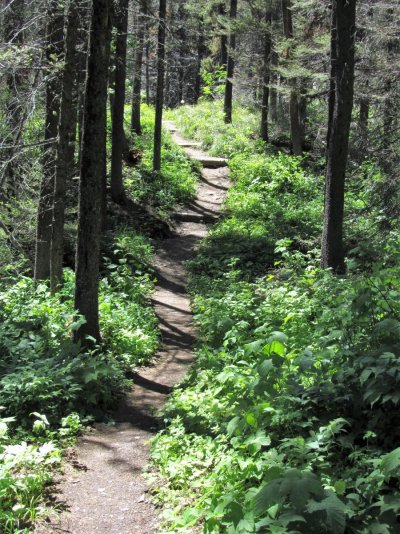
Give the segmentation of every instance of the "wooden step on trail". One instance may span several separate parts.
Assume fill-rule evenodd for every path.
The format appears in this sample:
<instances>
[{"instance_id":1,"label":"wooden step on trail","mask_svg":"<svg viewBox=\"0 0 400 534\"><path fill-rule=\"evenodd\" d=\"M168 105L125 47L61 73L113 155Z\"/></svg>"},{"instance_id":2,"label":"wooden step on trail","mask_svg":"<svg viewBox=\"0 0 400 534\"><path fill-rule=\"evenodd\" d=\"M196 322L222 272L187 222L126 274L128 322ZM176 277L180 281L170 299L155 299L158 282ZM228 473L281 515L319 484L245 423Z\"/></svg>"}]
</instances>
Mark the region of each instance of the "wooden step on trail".
<instances>
[{"instance_id":1,"label":"wooden step on trail","mask_svg":"<svg viewBox=\"0 0 400 534\"><path fill-rule=\"evenodd\" d=\"M165 120L163 123L164 128L172 134L173 141L184 150L189 159L199 162L205 169L216 169L228 166L228 161L226 158L214 157L210 156L201 150L201 143L193 140L184 139L178 131L173 121Z\"/></svg>"},{"instance_id":2,"label":"wooden step on trail","mask_svg":"<svg viewBox=\"0 0 400 534\"><path fill-rule=\"evenodd\" d=\"M190 153L188 153L190 159L197 161L205 168L214 169L215 169L228 166L228 160L224 158L215 157L199 155L198 156Z\"/></svg>"},{"instance_id":3,"label":"wooden step on trail","mask_svg":"<svg viewBox=\"0 0 400 534\"><path fill-rule=\"evenodd\" d=\"M163 121L163 124L164 128L170 132L176 132L177 130L176 126L175 125L172 121Z\"/></svg>"},{"instance_id":4,"label":"wooden step on trail","mask_svg":"<svg viewBox=\"0 0 400 534\"><path fill-rule=\"evenodd\" d=\"M214 215L198 213L194 212L178 212L174 214L174 220L181 222L190 222L202 224L213 224L218 220L218 216Z\"/></svg>"},{"instance_id":5,"label":"wooden step on trail","mask_svg":"<svg viewBox=\"0 0 400 534\"><path fill-rule=\"evenodd\" d=\"M201 148L202 145L201 142L193 141L184 141L186 140L180 141L180 139L177 143L177 145L183 148Z\"/></svg>"}]
</instances>

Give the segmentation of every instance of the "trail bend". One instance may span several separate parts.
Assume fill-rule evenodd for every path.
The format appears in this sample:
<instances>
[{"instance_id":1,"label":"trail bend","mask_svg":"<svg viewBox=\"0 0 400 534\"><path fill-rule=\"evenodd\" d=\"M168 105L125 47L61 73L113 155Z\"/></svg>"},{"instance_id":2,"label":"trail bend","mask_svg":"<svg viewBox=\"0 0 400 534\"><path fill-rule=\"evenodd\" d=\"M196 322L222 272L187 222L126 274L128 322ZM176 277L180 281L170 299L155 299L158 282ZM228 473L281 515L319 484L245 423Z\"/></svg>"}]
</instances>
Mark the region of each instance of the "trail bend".
<instances>
[{"instance_id":1,"label":"trail bend","mask_svg":"<svg viewBox=\"0 0 400 534\"><path fill-rule=\"evenodd\" d=\"M143 469L149 462L149 442L157 430L158 424L156 413L163 406L172 387L181 380L194 358L193 348L196 337L190 306L190 300L186 290L187 280L184 264L193 254L197 242L207 234L208 224L218 218L229 183L226 161L219 158L211 158L199 148L199 144L183 139L172 122L166 121L164 125L170 131L174 141L186 151L189 157L202 163L203 167L197 188L197 198L190 204L176 211L176 229L171 237L156 241L154 262L158 283L152 301L157 315L162 336L162 343L152 366L140 369L135 378L135 386L123 400L114 415L113 425L99 424L89 433L80 438L74 451L72 460L66 462L64 473L56 481L56 503L63 512L36 526L35 533L40 534L61 533L76 534L151 534L156 532L159 524L157 511L147 495L147 485L143 475Z\"/></svg>"}]
</instances>

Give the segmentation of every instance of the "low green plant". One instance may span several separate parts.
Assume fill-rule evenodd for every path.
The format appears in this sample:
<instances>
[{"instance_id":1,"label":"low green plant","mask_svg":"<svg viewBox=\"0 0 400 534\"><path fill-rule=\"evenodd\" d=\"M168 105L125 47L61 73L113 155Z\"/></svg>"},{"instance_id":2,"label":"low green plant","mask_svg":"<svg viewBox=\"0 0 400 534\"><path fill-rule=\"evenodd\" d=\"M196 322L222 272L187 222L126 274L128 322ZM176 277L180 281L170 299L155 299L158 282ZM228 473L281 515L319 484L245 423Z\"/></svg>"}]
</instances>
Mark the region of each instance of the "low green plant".
<instances>
[{"instance_id":1,"label":"low green plant","mask_svg":"<svg viewBox=\"0 0 400 534\"><path fill-rule=\"evenodd\" d=\"M322 220L323 180L313 175L298 158L259 152L257 143L248 136L245 155L231 156L230 165L233 184L227 199L226 215L212 230L188 265L191 275L190 285L200 340L196 361L184 382L173 393L165 411L165 429L156 436L152 449L155 500L164 506L164 531L243 534L247 532L358 534L383 533L393 534L399 531L400 485L399 421L400 333L400 275L398 230L392 226L377 239L373 232L381 226L380 211L373 199L373 181L381 179L370 173L361 188L355 171L348 181L345 242L348 250L348 274L340 277L320 268L319 241ZM217 108L215 102L174 112L191 135L208 144L210 110ZM223 141L227 131L221 123L215 130L215 145ZM233 127L231 144L243 136Z\"/></svg>"},{"instance_id":2,"label":"low green plant","mask_svg":"<svg viewBox=\"0 0 400 534\"><path fill-rule=\"evenodd\" d=\"M53 468L61 462L61 450L52 441L35 444L24 441L15 444L8 431L8 425L14 422L14 418L1 418L0 423L1 435L0 442L0 530L5 533L27 532L29 526L33 524L36 517L42 510L42 495L45 487L51 479ZM34 422L33 433L40 432L38 423L43 422L40 417Z\"/></svg>"},{"instance_id":3,"label":"low green plant","mask_svg":"<svg viewBox=\"0 0 400 534\"><path fill-rule=\"evenodd\" d=\"M172 111L168 114L176 123L180 130L186 138L200 140L211 155L226 157L230 157L236 154L249 154L255 151L262 152L265 148L263 143L254 134L257 130L259 118L257 113L234 105L233 116L233 124L225 124L222 100L215 101L206 101L197 106L182 106L176 111Z\"/></svg>"},{"instance_id":4,"label":"low green plant","mask_svg":"<svg viewBox=\"0 0 400 534\"><path fill-rule=\"evenodd\" d=\"M147 362L158 346L157 321L147 299L154 286L154 278L149 265L153 249L144 238L124 228L116 236L112 259L105 258L103 269L104 273L100 286L100 320L106 351L85 355L72 341L72 332L80 325L80 318L76 321L72 301L74 282L74 274L66 269L64 287L60 294L52 296L46 283L37 284L29 278L22 278L14 286L4 289L0 295L0 341L3 357L0 367L0 404L18 418L20 424L29 424L29 414L34 411L46 414L52 421L57 420L67 412L108 408L125 386L124 369Z\"/></svg>"},{"instance_id":5,"label":"low green plant","mask_svg":"<svg viewBox=\"0 0 400 534\"><path fill-rule=\"evenodd\" d=\"M135 166L124 166L124 182L130 196L136 201L142 204L148 205L156 211L161 217L168 217L177 204L186 203L194 198L197 179L198 168L187 158L182 149L172 142L169 132L163 131L162 146L161 173L153 173L152 168L153 146L154 116L154 109L146 105L142 105L141 111L142 115L142 136L132 134L131 141L132 145L143 152L142 162ZM129 106L126 106L126 113L129 114Z\"/></svg>"},{"instance_id":6,"label":"low green plant","mask_svg":"<svg viewBox=\"0 0 400 534\"><path fill-rule=\"evenodd\" d=\"M43 494L53 475L53 470L60 462L62 449L72 444L85 423L93 417L104 417L104 413L112 407L129 384L125 376L128 369L147 362L158 346L157 321L149 302L149 296L154 286L154 275L150 266L153 250L149 240L125 228L119 228L103 261L100 286L100 321L104 344L90 353L85 353L72 340L72 334L84 320L76 316L73 306L74 273L66 268L63 288L56 296L51 294L47 283L38 283L27 277L22 277L12 286L4 282L0 294L0 345L3 356L0 365L0 405L5 413L13 416L0 420L0 530L5 533L28 532L37 516L45 513Z\"/></svg>"},{"instance_id":7,"label":"low green plant","mask_svg":"<svg viewBox=\"0 0 400 534\"><path fill-rule=\"evenodd\" d=\"M220 66L214 66L210 58L207 58L202 61L201 69L202 87L202 99L205 100L216 97L223 94L225 89L226 71L224 67Z\"/></svg>"}]
</instances>

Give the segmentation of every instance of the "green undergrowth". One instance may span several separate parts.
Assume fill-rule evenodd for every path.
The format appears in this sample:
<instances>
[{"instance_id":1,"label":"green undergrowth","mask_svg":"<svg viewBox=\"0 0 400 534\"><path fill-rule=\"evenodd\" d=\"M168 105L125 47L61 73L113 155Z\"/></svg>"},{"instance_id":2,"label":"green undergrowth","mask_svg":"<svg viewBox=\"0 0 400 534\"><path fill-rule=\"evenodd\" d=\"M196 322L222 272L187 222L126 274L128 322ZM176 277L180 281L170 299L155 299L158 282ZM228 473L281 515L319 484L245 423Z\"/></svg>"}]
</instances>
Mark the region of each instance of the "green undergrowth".
<instances>
[{"instance_id":1,"label":"green undergrowth","mask_svg":"<svg viewBox=\"0 0 400 534\"><path fill-rule=\"evenodd\" d=\"M182 149L172 142L169 132L163 131L162 146L161 173L152 172L153 139L154 131L154 108L143 104L141 111L142 135L138 136L132 132L130 139L131 146L142 151L143 155L139 164L131 166L125 164L124 171L124 183L131 198L139 203L148 205L156 211L161 217L168 217L177 204L183 204L194 199L198 168L185 155ZM129 122L130 107L126 106L126 121Z\"/></svg>"},{"instance_id":2,"label":"green undergrowth","mask_svg":"<svg viewBox=\"0 0 400 534\"><path fill-rule=\"evenodd\" d=\"M148 300L156 282L150 265L153 249L150 240L124 226L124 217L111 211L109 217L111 230L104 236L99 300L100 324L103 340L102 346L87 354L72 342L73 334L83 320L74 314L74 272L65 268L63 289L56 296L51 294L47 283L35 283L30 277L34 249L37 199L34 190L24 190L18 199L1 208L0 249L0 344L2 355L0 366L0 510L0 532L30 532L36 517L45 514L44 497L54 469L58 468L63 450L85 426L95 419L104 418L131 383L126 377L131 375L133 368L148 363L159 343L157 320ZM146 206L159 216L167 219L176 205L187 202L194 197L198 170L171 141L167 132L163 136L162 173L151 172L153 138L154 110L144 105L142 109L143 136L128 136L130 148L139 150L139 162L135 165L124 164L124 182L129 196L138 203ZM73 264L76 229L76 210L77 184L75 180L68 194L65 232L66 256L68 264ZM40 159L32 168L33 175L26 171L34 184L40 180ZM129 106L127 106L125 129L129 132ZM111 153L110 135L106 152ZM107 123L111 132L110 116Z\"/></svg>"},{"instance_id":3,"label":"green undergrowth","mask_svg":"<svg viewBox=\"0 0 400 534\"><path fill-rule=\"evenodd\" d=\"M307 162L308 157L298 158L276 151L259 139L258 131L259 115L255 112L239 106L234 109L232 124L224 124L221 101L203 103L197 106L185 106L169 112L170 118L174 120L185 136L202 141L205 148L215 155L228 157L233 186L228 193L226 204L226 217L212 232L202 247L206 252L205 262L212 270L220 265L219 256L229 262L231 257L239 258L241 268L247 264L245 271L252 271L256 262L262 273L267 268L273 266L276 259L275 242L283 239L292 241L289 248L303 252L320 247L324 196L324 177L314 172ZM350 168L347 183L344 227L346 251L354 250L359 244L361 255L368 254L368 243L380 244L382 231L399 230L398 218L388 216L388 206L382 194L387 179L373 161L366 161L359 165Z\"/></svg>"},{"instance_id":4,"label":"green undergrowth","mask_svg":"<svg viewBox=\"0 0 400 534\"><path fill-rule=\"evenodd\" d=\"M103 260L100 287L100 324L103 337L103 347L86 354L72 340L73 332L83 320L75 317L73 305L74 275L71 270L65 270L65 283L61 292L52 296L46 283L36 283L27 277L19 280L12 286L6 285L0 289L0 343L2 355L0 366L0 404L3 418L0 423L0 531L15 532L30 525L42 510L42 494L52 475L52 466L58 466L66 436L77 434L85 422L103 416L116 402L130 384L125 377L128 370L149 361L158 346L157 320L148 299L154 287L154 276L150 266L153 250L148 240L126 228L120 228L112 239L108 239L107 255Z\"/></svg>"},{"instance_id":5,"label":"green undergrowth","mask_svg":"<svg viewBox=\"0 0 400 534\"><path fill-rule=\"evenodd\" d=\"M233 124L224 124L223 103L219 100L210 102L204 102L199 105L193 106L186 105L174 110L169 111L168 116L175 121L177 126L185 138L201 141L205 149L213 156L230 157L235 154L242 154L251 153L255 150L263 151L263 142L259 140L255 134L260 115L255 111L249 110L237 105L233 108Z\"/></svg>"},{"instance_id":6,"label":"green undergrowth","mask_svg":"<svg viewBox=\"0 0 400 534\"><path fill-rule=\"evenodd\" d=\"M123 163L123 177L128 197L142 206L146 207L163 219L169 219L177 205L185 204L194 198L199 169L198 165L187 158L182 149L172 142L168 132L163 131L162 164L161 173L152 172L154 109L150 106L142 104L142 135L129 134L130 116L130 105L125 106L125 129L130 150L139 150L140 156L137 164ZM20 275L31 275L34 258L37 209L37 192L41 178L41 154L39 148L26 159L26 165L21 170L22 174L18 182L24 185L15 197L11 196L6 203L0 204L0 280L11 282ZM65 241L66 255L69 265L73 265L76 234L77 212L78 180L74 180L67 192L66 207ZM108 174L111 170L110 160L111 154L111 118L108 114L108 136L107 140ZM32 134L28 128L26 143L32 142L44 126L36 120ZM142 220L137 222L137 228L142 232L152 230L150 221ZM116 212L112 211L109 218L112 223Z\"/></svg>"},{"instance_id":7,"label":"green undergrowth","mask_svg":"<svg viewBox=\"0 0 400 534\"><path fill-rule=\"evenodd\" d=\"M359 170L364 175L363 189L352 176L347 191L346 236L348 274L340 278L320 269L319 246L323 197L321 180L295 158L286 155L260 152L250 136L246 156L231 154L232 188L228 196L226 216L213 228L188 266L191 274L190 286L200 338L196 362L182 385L174 391L165 411L165 429L153 440L152 453L155 500L163 505L165 532L247 533L352 533L363 534L400 532L400 450L399 446L400 360L400 251L397 227L382 231L379 205L372 200L382 176L372 163ZM202 109L193 108L192 137L208 127L200 117ZM185 120L189 113L187 107L177 114Z\"/></svg>"}]
</instances>

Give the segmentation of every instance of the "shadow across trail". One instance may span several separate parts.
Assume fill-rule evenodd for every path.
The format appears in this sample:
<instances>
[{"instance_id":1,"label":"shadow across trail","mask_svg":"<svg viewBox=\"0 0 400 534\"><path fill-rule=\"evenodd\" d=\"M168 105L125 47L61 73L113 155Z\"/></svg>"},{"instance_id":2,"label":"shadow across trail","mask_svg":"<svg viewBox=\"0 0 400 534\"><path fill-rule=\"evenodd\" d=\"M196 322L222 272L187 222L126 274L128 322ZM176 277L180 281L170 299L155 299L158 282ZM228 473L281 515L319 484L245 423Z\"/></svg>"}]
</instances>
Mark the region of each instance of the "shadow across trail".
<instances>
[{"instance_id":1,"label":"shadow across trail","mask_svg":"<svg viewBox=\"0 0 400 534\"><path fill-rule=\"evenodd\" d=\"M134 383L146 389L167 395L171 392L172 387L148 379L142 376L136 372L132 372L128 377L133 379Z\"/></svg>"},{"instance_id":2,"label":"shadow across trail","mask_svg":"<svg viewBox=\"0 0 400 534\"><path fill-rule=\"evenodd\" d=\"M37 526L36 532L42 534L61 532L73 534L154 534L159 528L158 511L147 495L148 485L142 474L142 470L149 462L150 442L160 427L159 413L172 389L183 377L194 360L194 346L196 342L196 332L193 322L187 290L187 274L185 270L185 262L192 257L199 240L205 237L208 231L206 222L212 222L218 217L228 184L228 167L218 169L203 169L197 190L197 198L188 206L179 210L176 215L176 225L172 232L163 221L151 220L158 228L156 232L154 268L158 282L152 303L159 322L161 345L152 365L131 372L134 386L120 402L112 417L111 423L98 425L79 440L74 459L81 466L85 466L86 470L74 468L73 462L67 463L65 475L59 480L58 489L60 493L57 506L60 510L64 510L59 517ZM127 201L121 209L128 211L133 218L139 214L142 220L149 215L132 202Z\"/></svg>"}]
</instances>

